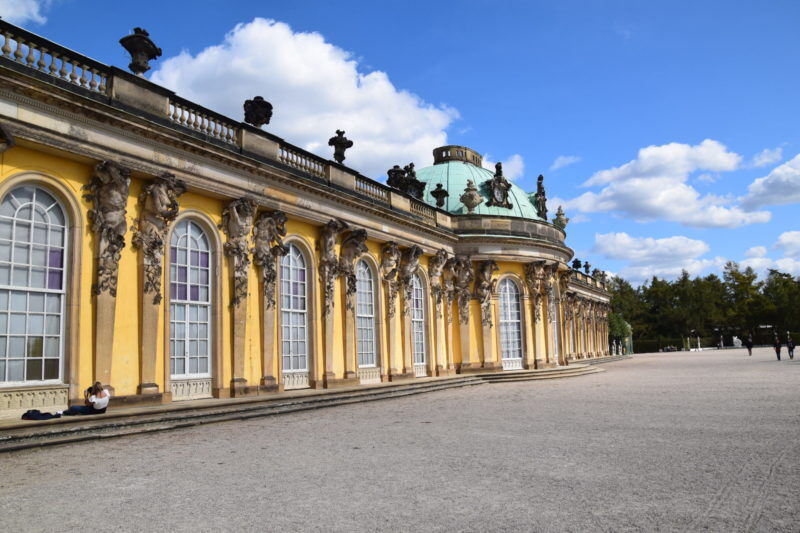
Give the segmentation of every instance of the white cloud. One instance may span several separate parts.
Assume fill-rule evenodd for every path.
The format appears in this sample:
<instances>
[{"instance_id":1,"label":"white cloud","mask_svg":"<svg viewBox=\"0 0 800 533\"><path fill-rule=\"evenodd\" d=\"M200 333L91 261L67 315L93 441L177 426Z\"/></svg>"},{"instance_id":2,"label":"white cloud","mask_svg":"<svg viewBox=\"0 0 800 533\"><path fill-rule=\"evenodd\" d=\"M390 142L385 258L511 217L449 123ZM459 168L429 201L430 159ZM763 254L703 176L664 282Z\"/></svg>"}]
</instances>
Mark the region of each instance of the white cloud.
<instances>
[{"instance_id":1,"label":"white cloud","mask_svg":"<svg viewBox=\"0 0 800 533\"><path fill-rule=\"evenodd\" d=\"M659 146L650 146L640 150L637 158L621 166L597 172L585 182L583 186L603 186L599 192L587 192L569 201L565 206L585 212L617 212L638 222L646 222L660 219L678 222L688 226L703 227L725 227L730 228L756 223L768 222L772 215L767 211L748 212L733 204L733 199L712 194L701 195L696 189L686 183L691 173L698 170L717 172L736 170L741 161L741 156L728 150L724 145L716 141L707 139L697 145L673 143Z\"/></svg>"},{"instance_id":2,"label":"white cloud","mask_svg":"<svg viewBox=\"0 0 800 533\"><path fill-rule=\"evenodd\" d=\"M502 161L503 169L503 175L510 180L514 180L523 176L524 172L524 158L519 154L514 154ZM491 155L487 153L483 158L483 167L494 172L496 163L491 161Z\"/></svg>"},{"instance_id":3,"label":"white cloud","mask_svg":"<svg viewBox=\"0 0 800 533\"><path fill-rule=\"evenodd\" d=\"M773 149L766 148L754 156L751 163L751 166L756 167L762 167L776 163L782 160L783 156L782 147L778 147Z\"/></svg>"},{"instance_id":4,"label":"white cloud","mask_svg":"<svg viewBox=\"0 0 800 533\"><path fill-rule=\"evenodd\" d=\"M415 162L419 168L432 163L432 149L447 143L446 129L459 115L453 108L429 104L414 94L395 87L383 71L359 72L359 63L350 53L329 43L318 33L295 32L285 23L256 17L252 22L239 24L218 45L210 46L195 55L184 52L162 61L150 79L175 91L181 96L236 119L243 119L243 101L259 94L274 105L274 116L267 130L326 158L331 158L332 150L326 143L337 128L344 129L355 145L346 154L346 164L376 178L382 177L391 165Z\"/></svg>"},{"instance_id":5,"label":"white cloud","mask_svg":"<svg viewBox=\"0 0 800 533\"><path fill-rule=\"evenodd\" d=\"M30 21L36 24L44 24L46 19L41 12L49 7L51 2L48 0L0 0L0 17L9 22L20 25Z\"/></svg>"},{"instance_id":6,"label":"white cloud","mask_svg":"<svg viewBox=\"0 0 800 533\"><path fill-rule=\"evenodd\" d=\"M748 186L748 193L742 200L742 206L748 209L753 209L768 205L776 205L800 202L800 153L791 160L775 168L766 176L755 180Z\"/></svg>"},{"instance_id":7,"label":"white cloud","mask_svg":"<svg viewBox=\"0 0 800 533\"><path fill-rule=\"evenodd\" d=\"M739 262L741 268L749 267L756 271L761 277L767 276L767 270L772 269L795 276L800 276L800 260L789 257L785 257L775 260L765 257L756 257L752 258L747 258Z\"/></svg>"},{"instance_id":8,"label":"white cloud","mask_svg":"<svg viewBox=\"0 0 800 533\"><path fill-rule=\"evenodd\" d=\"M683 269L691 275L697 275L711 268L720 268L725 262L724 258L702 259L698 258L709 251L709 245L703 241L682 236L676 236L658 239L652 238L633 237L623 232L618 233L596 234L593 252L601 254L610 259L628 260L628 264L619 272L622 277L635 283L643 282L653 276L672 278L679 276Z\"/></svg>"},{"instance_id":9,"label":"white cloud","mask_svg":"<svg viewBox=\"0 0 800 533\"><path fill-rule=\"evenodd\" d=\"M757 246L749 248L745 253L746 258L760 258L766 256L767 252L767 248L763 246Z\"/></svg>"},{"instance_id":10,"label":"white cloud","mask_svg":"<svg viewBox=\"0 0 800 533\"><path fill-rule=\"evenodd\" d=\"M800 276L800 261L793 258L788 257L784 257L775 261L775 269L781 272L790 274L794 276Z\"/></svg>"},{"instance_id":11,"label":"white cloud","mask_svg":"<svg viewBox=\"0 0 800 533\"><path fill-rule=\"evenodd\" d=\"M574 156L570 155L566 156L562 155L557 157L549 168L552 171L554 171L572 164L579 162L582 159L578 156Z\"/></svg>"},{"instance_id":12,"label":"white cloud","mask_svg":"<svg viewBox=\"0 0 800 533\"><path fill-rule=\"evenodd\" d=\"M775 247L782 250L786 256L793 257L800 256L800 231L789 231L781 234L776 242Z\"/></svg>"}]
</instances>

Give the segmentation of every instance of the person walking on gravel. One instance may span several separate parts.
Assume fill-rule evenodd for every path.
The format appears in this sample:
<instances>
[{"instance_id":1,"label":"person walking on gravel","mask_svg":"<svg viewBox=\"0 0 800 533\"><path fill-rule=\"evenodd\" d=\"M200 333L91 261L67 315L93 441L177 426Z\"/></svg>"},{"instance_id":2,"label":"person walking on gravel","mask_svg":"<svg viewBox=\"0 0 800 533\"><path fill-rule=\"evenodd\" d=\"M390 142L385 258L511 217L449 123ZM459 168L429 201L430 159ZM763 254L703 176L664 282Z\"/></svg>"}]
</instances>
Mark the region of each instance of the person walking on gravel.
<instances>
[{"instance_id":1,"label":"person walking on gravel","mask_svg":"<svg viewBox=\"0 0 800 533\"><path fill-rule=\"evenodd\" d=\"M781 343L779 337L776 335L774 339L774 348L776 353L777 359L779 362L781 359Z\"/></svg>"},{"instance_id":2,"label":"person walking on gravel","mask_svg":"<svg viewBox=\"0 0 800 533\"><path fill-rule=\"evenodd\" d=\"M790 335L787 331L787 343L786 341L788 354L791 360L792 358L793 360L794 353L794 349L795 345Z\"/></svg>"},{"instance_id":3,"label":"person walking on gravel","mask_svg":"<svg viewBox=\"0 0 800 533\"><path fill-rule=\"evenodd\" d=\"M752 334L748 334L744 342L744 344L748 351L748 355L752 357L752 351L754 343L753 344Z\"/></svg>"}]
</instances>

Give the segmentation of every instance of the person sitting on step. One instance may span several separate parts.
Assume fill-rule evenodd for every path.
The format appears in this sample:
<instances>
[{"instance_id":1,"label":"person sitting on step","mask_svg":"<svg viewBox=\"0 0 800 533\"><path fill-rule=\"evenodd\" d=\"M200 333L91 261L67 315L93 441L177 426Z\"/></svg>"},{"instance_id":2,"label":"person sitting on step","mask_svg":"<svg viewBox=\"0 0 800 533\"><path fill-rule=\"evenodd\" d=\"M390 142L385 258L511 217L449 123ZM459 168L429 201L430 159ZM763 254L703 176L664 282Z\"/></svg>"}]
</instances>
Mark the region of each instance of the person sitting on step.
<instances>
[{"instance_id":1,"label":"person sitting on step","mask_svg":"<svg viewBox=\"0 0 800 533\"><path fill-rule=\"evenodd\" d=\"M111 396L110 392L98 381L93 386L88 388L84 393L85 401L85 405L81 406L71 406L68 410L57 413L64 416L85 415L92 415L105 413Z\"/></svg>"}]
</instances>

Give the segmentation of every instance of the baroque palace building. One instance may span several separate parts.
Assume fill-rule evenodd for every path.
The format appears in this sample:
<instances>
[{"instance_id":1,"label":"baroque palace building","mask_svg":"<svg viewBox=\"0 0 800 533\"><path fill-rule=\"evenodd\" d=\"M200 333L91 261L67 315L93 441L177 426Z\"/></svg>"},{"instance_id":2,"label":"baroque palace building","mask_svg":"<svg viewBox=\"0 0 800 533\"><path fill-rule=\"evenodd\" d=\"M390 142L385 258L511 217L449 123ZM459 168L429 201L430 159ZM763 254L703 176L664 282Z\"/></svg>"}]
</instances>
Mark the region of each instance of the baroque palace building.
<instances>
[{"instance_id":1,"label":"baroque palace building","mask_svg":"<svg viewBox=\"0 0 800 533\"><path fill-rule=\"evenodd\" d=\"M576 260L565 241L567 220L561 211L549 222L543 181L532 196L504 178L501 165L486 171L479 153L461 146L436 147L432 167L393 166L385 186L340 163L351 144L341 131L330 140L336 162L311 154L261 129L270 120L271 106L259 96L245 103L245 123L205 109L140 76L159 51L141 29L120 41L132 54L131 73L99 62L0 20L0 411L82 402L82 391L97 379L112 388L116 405L253 395L299 388L328 388L467 373L546 368L608 354L607 315L610 303L603 274Z\"/></svg>"}]
</instances>

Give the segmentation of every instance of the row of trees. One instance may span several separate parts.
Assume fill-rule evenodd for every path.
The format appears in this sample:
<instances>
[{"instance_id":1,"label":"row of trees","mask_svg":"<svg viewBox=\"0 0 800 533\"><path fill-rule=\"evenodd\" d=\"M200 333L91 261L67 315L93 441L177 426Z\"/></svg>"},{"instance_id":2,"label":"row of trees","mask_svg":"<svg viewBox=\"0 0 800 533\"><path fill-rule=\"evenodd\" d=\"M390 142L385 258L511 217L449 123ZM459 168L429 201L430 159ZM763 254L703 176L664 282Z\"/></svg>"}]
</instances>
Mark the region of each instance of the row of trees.
<instances>
[{"instance_id":1,"label":"row of trees","mask_svg":"<svg viewBox=\"0 0 800 533\"><path fill-rule=\"evenodd\" d=\"M610 280L612 314L609 319L611 338L622 339L625 335L625 321L632 326L634 343L647 350L661 348L670 344L680 346L683 338L696 336L719 339L720 334L725 335L727 345L733 335L742 336L752 332L757 343L768 343L776 331L784 342L786 331L800 332L800 313L796 310L800 300L800 278L771 269L765 279L760 280L752 268L741 269L736 262L727 262L721 278L714 274L692 279L686 271L673 282L655 277L637 288L618 276ZM768 324L775 328L760 328Z\"/></svg>"}]
</instances>

